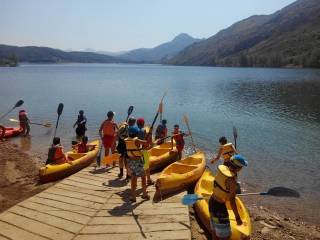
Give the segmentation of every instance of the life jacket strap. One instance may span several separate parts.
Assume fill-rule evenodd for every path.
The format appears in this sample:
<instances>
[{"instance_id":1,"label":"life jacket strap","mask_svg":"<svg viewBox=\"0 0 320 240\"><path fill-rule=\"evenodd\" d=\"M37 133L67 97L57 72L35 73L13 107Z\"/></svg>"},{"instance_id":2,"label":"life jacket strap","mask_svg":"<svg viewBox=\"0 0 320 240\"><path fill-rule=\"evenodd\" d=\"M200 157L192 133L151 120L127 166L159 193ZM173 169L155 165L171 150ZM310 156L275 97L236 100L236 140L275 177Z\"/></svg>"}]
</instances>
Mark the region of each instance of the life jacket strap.
<instances>
[{"instance_id":1,"label":"life jacket strap","mask_svg":"<svg viewBox=\"0 0 320 240\"><path fill-rule=\"evenodd\" d=\"M217 181L214 180L214 187L217 187L222 191L226 193L231 193L220 186L222 185L219 185Z\"/></svg>"}]
</instances>

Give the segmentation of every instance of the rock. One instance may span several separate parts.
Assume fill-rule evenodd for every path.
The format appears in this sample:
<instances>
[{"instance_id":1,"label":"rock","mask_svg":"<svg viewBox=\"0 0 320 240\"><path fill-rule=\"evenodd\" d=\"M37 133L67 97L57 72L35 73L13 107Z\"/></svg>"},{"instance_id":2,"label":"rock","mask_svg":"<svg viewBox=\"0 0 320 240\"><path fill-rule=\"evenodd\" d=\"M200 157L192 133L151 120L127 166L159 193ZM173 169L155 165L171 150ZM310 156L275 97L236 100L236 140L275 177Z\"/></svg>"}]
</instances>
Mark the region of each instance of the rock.
<instances>
[{"instance_id":1,"label":"rock","mask_svg":"<svg viewBox=\"0 0 320 240\"><path fill-rule=\"evenodd\" d=\"M260 221L264 219L264 218L260 216L256 216L254 219L254 221Z\"/></svg>"},{"instance_id":2,"label":"rock","mask_svg":"<svg viewBox=\"0 0 320 240\"><path fill-rule=\"evenodd\" d=\"M260 221L261 224L268 228L272 229L276 229L278 227L276 226L275 226L265 222L266 221Z\"/></svg>"},{"instance_id":3,"label":"rock","mask_svg":"<svg viewBox=\"0 0 320 240\"><path fill-rule=\"evenodd\" d=\"M265 234L269 233L272 229L271 229L267 227L263 227L263 229L261 231L262 234Z\"/></svg>"},{"instance_id":4,"label":"rock","mask_svg":"<svg viewBox=\"0 0 320 240\"><path fill-rule=\"evenodd\" d=\"M295 237L291 236L288 237L291 239L297 239Z\"/></svg>"},{"instance_id":5,"label":"rock","mask_svg":"<svg viewBox=\"0 0 320 240\"><path fill-rule=\"evenodd\" d=\"M197 229L197 230L200 234L204 234L204 230L201 228Z\"/></svg>"},{"instance_id":6,"label":"rock","mask_svg":"<svg viewBox=\"0 0 320 240\"><path fill-rule=\"evenodd\" d=\"M289 221L290 219L285 217L284 219L285 221Z\"/></svg>"}]
</instances>

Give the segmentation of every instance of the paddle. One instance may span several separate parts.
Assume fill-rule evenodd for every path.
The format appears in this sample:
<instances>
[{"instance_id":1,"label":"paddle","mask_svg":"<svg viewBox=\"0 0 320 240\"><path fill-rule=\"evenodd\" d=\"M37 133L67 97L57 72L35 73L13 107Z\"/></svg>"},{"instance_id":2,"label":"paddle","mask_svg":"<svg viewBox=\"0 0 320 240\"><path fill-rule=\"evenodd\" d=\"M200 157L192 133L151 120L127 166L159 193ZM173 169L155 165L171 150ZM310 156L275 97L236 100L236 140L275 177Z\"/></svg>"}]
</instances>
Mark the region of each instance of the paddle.
<instances>
[{"instance_id":1,"label":"paddle","mask_svg":"<svg viewBox=\"0 0 320 240\"><path fill-rule=\"evenodd\" d=\"M270 188L267 192L265 192L247 193L237 194L237 196L247 196L258 195L265 196L267 195L279 197L290 197L299 198L300 196L300 194L296 191L295 190L284 187L272 187L274 188ZM204 199L208 200L210 197L202 197L196 194L188 194L183 196L182 201L181 201L183 205L192 205L199 200L203 200Z\"/></svg>"},{"instance_id":2,"label":"paddle","mask_svg":"<svg viewBox=\"0 0 320 240\"><path fill-rule=\"evenodd\" d=\"M193 140L192 134L190 128L188 117L185 115L184 114L183 119L188 129L191 139L194 151L195 153L196 151L196 147Z\"/></svg>"},{"instance_id":3,"label":"paddle","mask_svg":"<svg viewBox=\"0 0 320 240\"><path fill-rule=\"evenodd\" d=\"M127 122L129 118L129 117L133 111L134 107L132 106L131 105L128 109L127 113L127 117L125 122Z\"/></svg>"},{"instance_id":4,"label":"paddle","mask_svg":"<svg viewBox=\"0 0 320 240\"><path fill-rule=\"evenodd\" d=\"M58 105L57 112L58 116L57 119L54 133L54 137L53 138L57 137L56 136L56 133L59 122L60 116L62 113L64 107L63 103L61 103Z\"/></svg>"},{"instance_id":5,"label":"paddle","mask_svg":"<svg viewBox=\"0 0 320 240\"><path fill-rule=\"evenodd\" d=\"M53 125L52 124L48 122L42 124L40 123L30 122L30 124L32 124L42 126L49 128ZM9 121L14 122L19 122L21 121L11 118L10 117Z\"/></svg>"},{"instance_id":6,"label":"paddle","mask_svg":"<svg viewBox=\"0 0 320 240\"><path fill-rule=\"evenodd\" d=\"M162 119L163 107L163 100L167 93L167 90L162 97L159 105L160 120L161 123Z\"/></svg>"},{"instance_id":7,"label":"paddle","mask_svg":"<svg viewBox=\"0 0 320 240\"><path fill-rule=\"evenodd\" d=\"M233 134L235 145L236 150L237 148L237 140L238 134L237 130L235 126L233 126Z\"/></svg>"},{"instance_id":8,"label":"paddle","mask_svg":"<svg viewBox=\"0 0 320 240\"><path fill-rule=\"evenodd\" d=\"M0 118L0 120L4 118L6 116L12 111L16 108L21 106L24 102L23 100L19 100L7 113L3 114Z\"/></svg>"}]
</instances>

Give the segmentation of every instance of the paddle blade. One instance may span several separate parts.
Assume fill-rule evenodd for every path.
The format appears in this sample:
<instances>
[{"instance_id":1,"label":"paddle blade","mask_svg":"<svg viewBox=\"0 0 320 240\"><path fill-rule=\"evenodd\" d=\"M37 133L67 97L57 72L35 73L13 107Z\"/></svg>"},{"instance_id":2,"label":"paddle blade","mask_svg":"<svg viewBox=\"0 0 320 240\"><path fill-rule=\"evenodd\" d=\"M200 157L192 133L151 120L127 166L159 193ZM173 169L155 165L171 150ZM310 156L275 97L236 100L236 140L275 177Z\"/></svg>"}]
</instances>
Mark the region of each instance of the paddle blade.
<instances>
[{"instance_id":1,"label":"paddle blade","mask_svg":"<svg viewBox=\"0 0 320 240\"><path fill-rule=\"evenodd\" d=\"M18 120L11 118L10 117L9 121L14 122L20 122Z\"/></svg>"},{"instance_id":2,"label":"paddle blade","mask_svg":"<svg viewBox=\"0 0 320 240\"><path fill-rule=\"evenodd\" d=\"M62 113L64 106L64 104L62 103L60 103L57 109L57 114L60 116Z\"/></svg>"},{"instance_id":3,"label":"paddle blade","mask_svg":"<svg viewBox=\"0 0 320 240\"><path fill-rule=\"evenodd\" d=\"M189 125L189 121L187 116L185 114L183 117L183 120L188 127Z\"/></svg>"},{"instance_id":4,"label":"paddle blade","mask_svg":"<svg viewBox=\"0 0 320 240\"><path fill-rule=\"evenodd\" d=\"M127 111L128 116L131 115L132 111L133 113L134 106L130 106L128 109L128 113Z\"/></svg>"},{"instance_id":5,"label":"paddle blade","mask_svg":"<svg viewBox=\"0 0 320 240\"><path fill-rule=\"evenodd\" d=\"M119 161L120 155L121 154L115 153L114 153L110 155L105 157L104 158L102 162L107 165L109 165L116 161Z\"/></svg>"},{"instance_id":6,"label":"paddle blade","mask_svg":"<svg viewBox=\"0 0 320 240\"><path fill-rule=\"evenodd\" d=\"M47 128L51 128L52 126L52 124L50 123L44 123L43 126Z\"/></svg>"},{"instance_id":7,"label":"paddle blade","mask_svg":"<svg viewBox=\"0 0 320 240\"><path fill-rule=\"evenodd\" d=\"M184 195L181 202L182 202L183 205L192 205L198 201L199 200L200 200L204 199L196 194L186 194L188 195Z\"/></svg>"},{"instance_id":8,"label":"paddle blade","mask_svg":"<svg viewBox=\"0 0 320 240\"><path fill-rule=\"evenodd\" d=\"M24 102L23 100L19 100L15 105L14 108L20 107Z\"/></svg>"},{"instance_id":9,"label":"paddle blade","mask_svg":"<svg viewBox=\"0 0 320 240\"><path fill-rule=\"evenodd\" d=\"M163 103L162 101L159 105L159 109L158 110L161 115L163 112Z\"/></svg>"},{"instance_id":10,"label":"paddle blade","mask_svg":"<svg viewBox=\"0 0 320 240\"><path fill-rule=\"evenodd\" d=\"M237 138L238 137L238 133L236 127L233 127L233 134L234 138Z\"/></svg>"},{"instance_id":11,"label":"paddle blade","mask_svg":"<svg viewBox=\"0 0 320 240\"><path fill-rule=\"evenodd\" d=\"M292 189L284 187L275 187L268 190L267 195L275 196L280 197L290 197L299 198L300 196L300 194L296 191Z\"/></svg>"}]
</instances>

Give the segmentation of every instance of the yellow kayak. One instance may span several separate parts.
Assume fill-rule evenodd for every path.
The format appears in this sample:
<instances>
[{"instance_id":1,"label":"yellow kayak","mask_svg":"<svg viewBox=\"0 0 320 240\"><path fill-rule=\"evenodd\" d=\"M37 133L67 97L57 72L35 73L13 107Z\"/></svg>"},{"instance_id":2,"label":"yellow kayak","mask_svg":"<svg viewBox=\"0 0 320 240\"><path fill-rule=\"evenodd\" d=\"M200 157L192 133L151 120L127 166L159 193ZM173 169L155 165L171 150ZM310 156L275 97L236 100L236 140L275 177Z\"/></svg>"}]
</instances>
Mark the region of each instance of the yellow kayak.
<instances>
[{"instance_id":1,"label":"yellow kayak","mask_svg":"<svg viewBox=\"0 0 320 240\"><path fill-rule=\"evenodd\" d=\"M205 169L205 156L203 152L199 151L194 154L183 159L179 161L173 163L166 167L161 173L156 183L157 189L163 194L171 193L176 191L185 189L189 186L196 183L196 182L202 175Z\"/></svg>"},{"instance_id":2,"label":"yellow kayak","mask_svg":"<svg viewBox=\"0 0 320 240\"><path fill-rule=\"evenodd\" d=\"M152 171L157 169L162 168L178 160L178 153L174 143L173 151L172 149L171 151L171 142L167 142L169 143L164 143L160 145L154 147L149 150L148 149L149 155L149 162L150 170Z\"/></svg>"},{"instance_id":3,"label":"yellow kayak","mask_svg":"<svg viewBox=\"0 0 320 240\"><path fill-rule=\"evenodd\" d=\"M100 142L99 140L95 140L88 144L91 145L95 145L95 147L90 151L86 153L76 153L71 151L66 153L68 157L68 159L72 161L72 164L68 163L60 164L48 164L44 167L40 168L39 173L39 178L41 183L47 182L54 181L65 177L71 175L76 172L91 164L95 159L96 158L100 148Z\"/></svg>"},{"instance_id":4,"label":"yellow kayak","mask_svg":"<svg viewBox=\"0 0 320 240\"><path fill-rule=\"evenodd\" d=\"M209 232L212 232L210 225L209 217L208 200L206 200L212 195L214 177L209 169L206 169L202 176L197 183L194 192L198 195L207 198L207 199L199 200L195 203L195 210L198 216ZM230 239L233 240L245 239L249 237L251 233L251 223L249 214L246 208L240 198L236 196L236 203L238 210L240 216L243 223L241 226L236 224L235 216L228 201L226 204L228 211L230 222L232 234Z\"/></svg>"}]
</instances>

